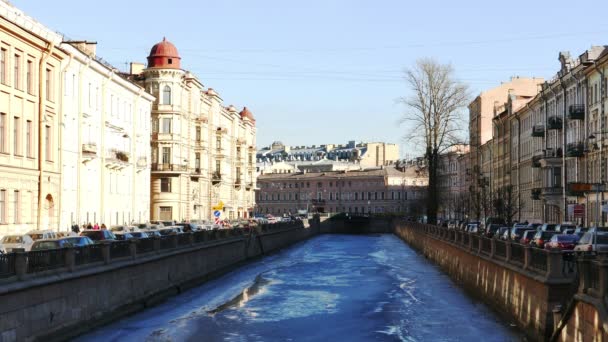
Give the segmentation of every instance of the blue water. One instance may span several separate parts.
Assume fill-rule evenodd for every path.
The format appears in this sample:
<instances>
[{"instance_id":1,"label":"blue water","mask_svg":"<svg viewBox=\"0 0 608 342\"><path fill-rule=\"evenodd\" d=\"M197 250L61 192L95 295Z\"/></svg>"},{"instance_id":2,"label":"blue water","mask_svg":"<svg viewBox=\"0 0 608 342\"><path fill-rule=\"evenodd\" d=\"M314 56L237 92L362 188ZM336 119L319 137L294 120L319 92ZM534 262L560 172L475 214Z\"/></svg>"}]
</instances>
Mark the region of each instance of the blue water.
<instances>
[{"instance_id":1,"label":"blue water","mask_svg":"<svg viewBox=\"0 0 608 342\"><path fill-rule=\"evenodd\" d=\"M323 235L242 267L224 276L175 297L160 305L107 326L81 337L80 341L516 341L521 337L484 305L471 299L434 266L393 235L360 236L338 235Z\"/></svg>"}]
</instances>

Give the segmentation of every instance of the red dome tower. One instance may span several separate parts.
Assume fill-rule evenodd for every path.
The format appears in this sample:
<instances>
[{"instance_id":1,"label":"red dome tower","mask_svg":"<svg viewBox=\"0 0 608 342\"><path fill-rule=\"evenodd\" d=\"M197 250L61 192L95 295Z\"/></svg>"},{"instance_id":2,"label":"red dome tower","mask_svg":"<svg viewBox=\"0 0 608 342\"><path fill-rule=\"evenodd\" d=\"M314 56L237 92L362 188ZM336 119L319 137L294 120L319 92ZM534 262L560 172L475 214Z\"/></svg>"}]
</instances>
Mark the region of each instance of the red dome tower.
<instances>
[{"instance_id":1,"label":"red dome tower","mask_svg":"<svg viewBox=\"0 0 608 342\"><path fill-rule=\"evenodd\" d=\"M163 36L163 41L158 43L153 46L148 57L148 68L160 68L177 69L181 69L181 63L180 65L181 58L178 53L177 49L172 43L168 41Z\"/></svg>"}]
</instances>

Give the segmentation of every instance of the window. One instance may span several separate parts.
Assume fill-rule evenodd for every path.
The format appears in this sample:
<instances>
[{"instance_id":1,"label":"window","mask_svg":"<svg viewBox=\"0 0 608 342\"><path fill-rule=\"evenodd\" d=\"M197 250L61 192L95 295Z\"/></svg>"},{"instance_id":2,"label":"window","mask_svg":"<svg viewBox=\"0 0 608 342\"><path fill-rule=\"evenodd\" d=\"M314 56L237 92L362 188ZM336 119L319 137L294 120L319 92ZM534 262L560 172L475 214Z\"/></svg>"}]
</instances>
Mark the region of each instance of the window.
<instances>
[{"instance_id":1,"label":"window","mask_svg":"<svg viewBox=\"0 0 608 342\"><path fill-rule=\"evenodd\" d=\"M163 206L159 207L159 220L165 220L167 221L172 220L172 207L166 207Z\"/></svg>"},{"instance_id":2,"label":"window","mask_svg":"<svg viewBox=\"0 0 608 342\"><path fill-rule=\"evenodd\" d=\"M163 103L161 104L170 105L171 105L171 89L167 84L163 89Z\"/></svg>"},{"instance_id":3,"label":"window","mask_svg":"<svg viewBox=\"0 0 608 342\"><path fill-rule=\"evenodd\" d=\"M33 94L33 62L30 60L27 61L26 80L26 90L29 94Z\"/></svg>"},{"instance_id":4,"label":"window","mask_svg":"<svg viewBox=\"0 0 608 342\"><path fill-rule=\"evenodd\" d=\"M160 133L171 133L171 129L172 119L170 118L162 118L162 132Z\"/></svg>"},{"instance_id":5,"label":"window","mask_svg":"<svg viewBox=\"0 0 608 342\"><path fill-rule=\"evenodd\" d=\"M21 80L20 76L21 70L21 56L15 53L14 58L14 87L17 89L21 89Z\"/></svg>"},{"instance_id":6,"label":"window","mask_svg":"<svg viewBox=\"0 0 608 342\"><path fill-rule=\"evenodd\" d=\"M216 147L218 150L221 149L221 136L218 134L216 137Z\"/></svg>"},{"instance_id":7,"label":"window","mask_svg":"<svg viewBox=\"0 0 608 342\"><path fill-rule=\"evenodd\" d=\"M171 179L169 178L161 178L161 192L171 192Z\"/></svg>"},{"instance_id":8,"label":"window","mask_svg":"<svg viewBox=\"0 0 608 342\"><path fill-rule=\"evenodd\" d=\"M33 144L32 139L33 138L32 133L32 121L27 119L26 124L26 156L32 158L33 156L33 152L32 148Z\"/></svg>"},{"instance_id":9,"label":"window","mask_svg":"<svg viewBox=\"0 0 608 342\"><path fill-rule=\"evenodd\" d=\"M170 147L163 147L162 150L162 163L165 164L170 164L171 162L171 151Z\"/></svg>"},{"instance_id":10,"label":"window","mask_svg":"<svg viewBox=\"0 0 608 342\"><path fill-rule=\"evenodd\" d=\"M46 100L51 101L53 101L53 90L52 85L53 87L52 76L52 69L48 68L46 69L45 88L46 96Z\"/></svg>"},{"instance_id":11,"label":"window","mask_svg":"<svg viewBox=\"0 0 608 342\"><path fill-rule=\"evenodd\" d=\"M14 190L13 207L13 222L16 223L20 223L20 194L18 190Z\"/></svg>"},{"instance_id":12,"label":"window","mask_svg":"<svg viewBox=\"0 0 608 342\"><path fill-rule=\"evenodd\" d=\"M7 51L5 48L1 48L0 51L0 82L3 84L7 84L6 75L7 70L6 69L6 61Z\"/></svg>"},{"instance_id":13,"label":"window","mask_svg":"<svg viewBox=\"0 0 608 342\"><path fill-rule=\"evenodd\" d=\"M195 168L197 172L200 172L200 159L201 155L198 151L196 154L195 152Z\"/></svg>"},{"instance_id":14,"label":"window","mask_svg":"<svg viewBox=\"0 0 608 342\"><path fill-rule=\"evenodd\" d=\"M6 223L6 190L2 189L1 191L0 189L0 223Z\"/></svg>"},{"instance_id":15,"label":"window","mask_svg":"<svg viewBox=\"0 0 608 342\"><path fill-rule=\"evenodd\" d=\"M14 117L13 134L13 143L14 149L13 154L16 155L20 155L20 126L20 118L18 117Z\"/></svg>"},{"instance_id":16,"label":"window","mask_svg":"<svg viewBox=\"0 0 608 342\"><path fill-rule=\"evenodd\" d=\"M51 128L49 125L45 125L45 132L44 136L45 142L45 155L46 161L52 161L52 147L51 132Z\"/></svg>"},{"instance_id":17,"label":"window","mask_svg":"<svg viewBox=\"0 0 608 342\"><path fill-rule=\"evenodd\" d=\"M220 160L216 160L216 165L215 169L216 173L218 173L219 174L221 170L221 162Z\"/></svg>"},{"instance_id":18,"label":"window","mask_svg":"<svg viewBox=\"0 0 608 342\"><path fill-rule=\"evenodd\" d=\"M198 125L195 129L195 138L197 142L200 142L201 140L201 127L199 126Z\"/></svg>"},{"instance_id":19,"label":"window","mask_svg":"<svg viewBox=\"0 0 608 342\"><path fill-rule=\"evenodd\" d=\"M6 152L6 142L5 144L6 136L6 114L4 113L0 113L0 152Z\"/></svg>"}]
</instances>

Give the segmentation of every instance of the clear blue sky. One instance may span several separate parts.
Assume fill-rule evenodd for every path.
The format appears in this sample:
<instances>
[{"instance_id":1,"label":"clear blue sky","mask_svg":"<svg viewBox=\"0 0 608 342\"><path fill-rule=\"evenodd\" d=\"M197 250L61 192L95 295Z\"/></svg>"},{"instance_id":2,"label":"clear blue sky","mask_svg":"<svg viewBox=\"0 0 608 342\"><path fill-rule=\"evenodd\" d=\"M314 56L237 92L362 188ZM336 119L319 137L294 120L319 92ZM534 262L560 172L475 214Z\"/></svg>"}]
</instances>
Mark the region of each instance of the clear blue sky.
<instances>
[{"instance_id":1,"label":"clear blue sky","mask_svg":"<svg viewBox=\"0 0 608 342\"><path fill-rule=\"evenodd\" d=\"M412 66L418 57L433 57L444 63L452 63L459 78L469 84L474 95L514 75L552 77L560 65L557 59L559 50L569 50L576 57L590 46L608 44L608 0L591 0L584 2L512 0L508 2L480 1L319 0L299 1L271 0L173 1L111 0L96 3L80 0L33 1L11 0L13 4L46 25L72 38L98 41L98 55L124 70L127 61L144 61L152 45L166 37L176 45L182 57L182 67L193 71L205 85L218 91L227 105L248 106L257 118L259 147L278 139L290 145L340 143L350 140L395 142L401 144L402 155L416 149L402 142L405 127L397 125L403 109L395 100L408 92L403 79L403 69Z\"/></svg>"}]
</instances>

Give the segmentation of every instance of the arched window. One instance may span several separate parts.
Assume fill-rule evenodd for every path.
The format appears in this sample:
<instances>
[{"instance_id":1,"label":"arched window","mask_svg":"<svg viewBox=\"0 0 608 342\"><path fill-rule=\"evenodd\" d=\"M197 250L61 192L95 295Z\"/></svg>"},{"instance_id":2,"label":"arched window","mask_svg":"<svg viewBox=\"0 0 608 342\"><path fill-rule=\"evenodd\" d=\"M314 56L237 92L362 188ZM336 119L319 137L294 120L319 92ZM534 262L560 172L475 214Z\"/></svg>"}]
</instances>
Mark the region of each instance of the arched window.
<instances>
[{"instance_id":1,"label":"arched window","mask_svg":"<svg viewBox=\"0 0 608 342\"><path fill-rule=\"evenodd\" d=\"M163 104L167 105L171 105L171 89L167 84L163 89Z\"/></svg>"}]
</instances>

